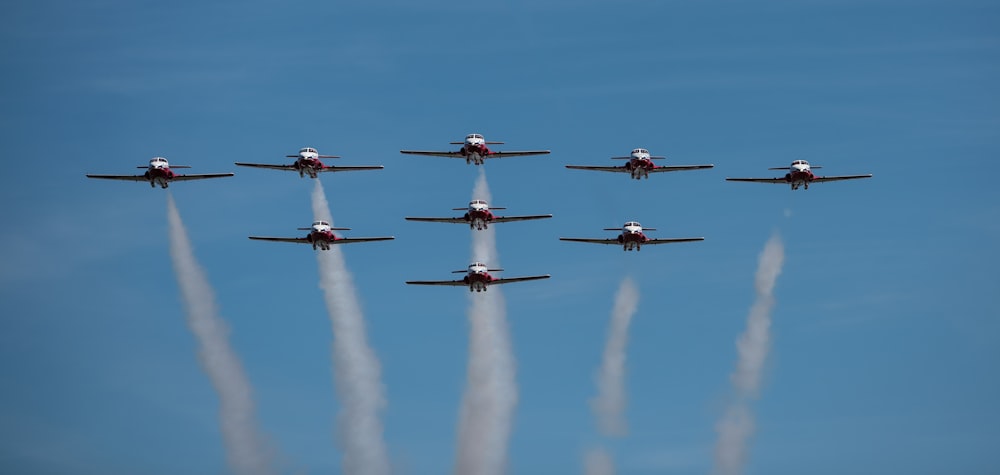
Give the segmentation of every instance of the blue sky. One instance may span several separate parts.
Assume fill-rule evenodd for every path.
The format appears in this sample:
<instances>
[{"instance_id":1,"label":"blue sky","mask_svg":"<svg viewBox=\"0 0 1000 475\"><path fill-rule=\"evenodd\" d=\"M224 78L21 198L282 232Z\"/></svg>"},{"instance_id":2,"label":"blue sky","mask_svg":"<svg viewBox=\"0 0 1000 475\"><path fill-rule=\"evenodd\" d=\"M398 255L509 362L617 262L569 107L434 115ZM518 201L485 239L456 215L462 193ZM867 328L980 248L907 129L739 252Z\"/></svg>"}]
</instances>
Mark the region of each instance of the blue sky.
<instances>
[{"instance_id":1,"label":"blue sky","mask_svg":"<svg viewBox=\"0 0 1000 475\"><path fill-rule=\"evenodd\" d=\"M336 222L359 235L395 235L396 241L344 248L367 318L369 339L381 362L388 404L383 420L394 467L401 474L442 473L452 468L458 407L465 374L468 293L460 289L407 287L404 280L445 278L469 262L469 230L460 226L404 222L404 215L445 215L468 202L478 169L453 159L401 156L398 149L439 149L473 131L508 144L499 149L551 148L553 154L486 163L493 202L513 214L553 213L554 219L497 225L499 254L508 276L551 272L552 280L505 286L519 394L509 455L510 473L580 473L586 449L607 444L620 474L709 473L715 429L730 394L729 379L752 294L757 255L773 231L785 240L786 261L775 291L774 338L746 474L993 473L1000 469L1000 313L1000 195L994 183L1000 140L1000 7L990 1L926 1L316 2L43 1L0 4L0 149L4 158L0 268L0 468L11 473L226 473L214 391L198 365L168 253L165 192L140 184L86 180L84 173L127 173L156 154L204 173L235 171L234 179L174 184L171 189L254 388L260 421L287 473L340 474L332 421L339 406L332 387L329 326L311 248L248 241L246 235L294 235L311 221L309 180L266 170L235 169L234 161L270 162L310 145L348 165L383 164L385 170L322 177ZM628 347L628 436L610 441L599 437L588 407L615 291L623 276L636 278L641 296ZM604 164L637 146L679 164L715 163L713 170L668 174L635 183L626 176L565 170L563 164ZM557 236L597 236L631 218L658 229L655 237L706 236L706 241L624 253L618 248L559 242ZM723 182L725 176L763 176L799 157L823 166L826 174L874 173L872 180L825 184L794 193L781 186Z\"/></svg>"}]
</instances>

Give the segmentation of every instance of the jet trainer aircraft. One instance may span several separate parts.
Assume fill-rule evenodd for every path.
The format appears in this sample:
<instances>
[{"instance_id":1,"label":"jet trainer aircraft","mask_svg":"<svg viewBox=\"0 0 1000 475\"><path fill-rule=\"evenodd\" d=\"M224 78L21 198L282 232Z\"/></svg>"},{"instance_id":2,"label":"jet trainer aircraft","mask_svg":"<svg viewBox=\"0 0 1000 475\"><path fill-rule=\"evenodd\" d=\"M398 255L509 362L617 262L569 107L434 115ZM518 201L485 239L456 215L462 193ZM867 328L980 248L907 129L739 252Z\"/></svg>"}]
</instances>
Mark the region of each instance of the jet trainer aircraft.
<instances>
[{"instance_id":1,"label":"jet trainer aircraft","mask_svg":"<svg viewBox=\"0 0 1000 475\"><path fill-rule=\"evenodd\" d=\"M288 155L285 157L297 159L294 163L285 165L279 164L264 164L235 162L236 165L241 166L263 168L292 171L298 171L300 178L307 175L311 178L317 178L318 172L330 172L351 171L372 170L383 169L384 167L380 165L376 166L331 166L323 164L320 159L325 158L340 158L339 156L329 155L320 155L315 148L307 147L301 149L297 155Z\"/></svg>"},{"instance_id":2,"label":"jet trainer aircraft","mask_svg":"<svg viewBox=\"0 0 1000 475\"><path fill-rule=\"evenodd\" d=\"M550 278L549 274L532 276L508 278L501 278L493 277L489 272L500 272L504 269L489 269L483 262L474 262L468 266L468 270L459 270L451 272L453 273L464 273L468 274L462 280L436 281L407 281L406 284L418 285L461 286L469 286L470 292L474 291L478 292L487 290L487 285L495 285Z\"/></svg>"},{"instance_id":3,"label":"jet trainer aircraft","mask_svg":"<svg viewBox=\"0 0 1000 475\"><path fill-rule=\"evenodd\" d=\"M492 213L490 208L485 200L471 200L467 208L453 208L453 210L467 210L464 216L451 218L419 217L405 217L405 220L431 222L460 223L469 225L471 229L478 230L482 230L487 229L490 223L497 223L551 218L552 214L525 216L496 216ZM494 207L492 210L502 210L507 208L499 207Z\"/></svg>"},{"instance_id":4,"label":"jet trainer aircraft","mask_svg":"<svg viewBox=\"0 0 1000 475\"><path fill-rule=\"evenodd\" d=\"M149 162L148 167L142 166L137 166L136 168L146 168L146 172L141 175L116 175L86 174L88 178L117 180L128 181L148 181L151 187L155 187L158 183L164 189L168 187L170 182L175 181L184 181L235 176L233 173L183 175L174 173L173 169L190 168L190 166L182 166L176 165L171 167L166 159L162 157L154 157Z\"/></svg>"},{"instance_id":5,"label":"jet trainer aircraft","mask_svg":"<svg viewBox=\"0 0 1000 475\"><path fill-rule=\"evenodd\" d=\"M641 148L636 148L631 152L630 156L624 157L610 157L614 160L629 160L624 166L592 166L566 165L566 168L571 169L589 170L611 172L629 173L633 179L649 178L650 173L670 172L677 171L703 169L714 168L713 164L700 165L659 166L653 163L653 160L660 160L666 158L661 156L651 156L648 150Z\"/></svg>"},{"instance_id":6,"label":"jet trainer aircraft","mask_svg":"<svg viewBox=\"0 0 1000 475\"><path fill-rule=\"evenodd\" d=\"M873 176L872 174L839 176L828 176L824 177L814 175L812 171L814 169L823 168L820 166L812 166L805 160L794 160L789 167L779 167L769 168L769 170L790 170L784 177L770 178L726 178L727 181L771 183L790 184L792 190L796 190L803 185L805 189L809 188L810 183L814 183L869 178Z\"/></svg>"},{"instance_id":7,"label":"jet trainer aircraft","mask_svg":"<svg viewBox=\"0 0 1000 475\"><path fill-rule=\"evenodd\" d=\"M705 240L703 237L685 238L650 239L642 232L645 231L655 230L655 228L644 228L637 222L631 221L625 223L622 228L605 228L606 231L616 231L621 230L621 234L617 238L611 239L567 238L559 238L564 241L604 244L618 244L623 246L623 250L628 251L633 250L640 251L642 245L649 245L673 243L699 241Z\"/></svg>"},{"instance_id":8,"label":"jet trainer aircraft","mask_svg":"<svg viewBox=\"0 0 1000 475\"><path fill-rule=\"evenodd\" d=\"M401 150L400 153L407 154L444 157L453 158L464 158L468 164L483 165L485 158L502 158L507 157L549 154L550 150L522 151L517 151L507 152L490 150L488 145L503 144L503 142L486 141L481 134L474 133L466 135L464 142L451 142L452 145L462 145L462 148L457 151L452 152L448 151L431 151Z\"/></svg>"},{"instance_id":9,"label":"jet trainer aircraft","mask_svg":"<svg viewBox=\"0 0 1000 475\"><path fill-rule=\"evenodd\" d=\"M313 249L329 250L331 245L378 241L393 240L395 237L380 237L346 238L336 236L332 231L339 230L350 230L350 228L332 228L328 222L320 220L314 222L310 228L297 228L300 230L307 230L311 232L306 236L299 238L269 237L249 236L249 239L256 240L284 242L312 244Z\"/></svg>"}]
</instances>

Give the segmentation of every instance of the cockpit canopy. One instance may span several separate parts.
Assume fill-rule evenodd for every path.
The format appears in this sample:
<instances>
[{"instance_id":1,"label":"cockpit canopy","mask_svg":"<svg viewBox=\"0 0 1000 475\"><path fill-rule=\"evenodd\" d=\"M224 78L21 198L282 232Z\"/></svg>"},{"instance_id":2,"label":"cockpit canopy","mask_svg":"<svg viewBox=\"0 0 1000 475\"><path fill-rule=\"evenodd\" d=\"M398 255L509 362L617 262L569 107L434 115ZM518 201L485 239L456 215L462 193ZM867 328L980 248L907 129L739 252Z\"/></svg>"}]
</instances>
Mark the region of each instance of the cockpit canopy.
<instances>
[{"instance_id":1,"label":"cockpit canopy","mask_svg":"<svg viewBox=\"0 0 1000 475\"><path fill-rule=\"evenodd\" d=\"M805 160L796 160L792 162L792 166L801 165L809 166L809 163Z\"/></svg>"},{"instance_id":2,"label":"cockpit canopy","mask_svg":"<svg viewBox=\"0 0 1000 475\"><path fill-rule=\"evenodd\" d=\"M470 270L476 267L486 267L486 265L484 263L480 262L475 262L471 264L470 263L469 268Z\"/></svg>"},{"instance_id":3,"label":"cockpit canopy","mask_svg":"<svg viewBox=\"0 0 1000 475\"><path fill-rule=\"evenodd\" d=\"M475 205L486 206L487 204L488 203L484 200L473 200L471 201L470 202L470 206L477 206Z\"/></svg>"},{"instance_id":4,"label":"cockpit canopy","mask_svg":"<svg viewBox=\"0 0 1000 475\"><path fill-rule=\"evenodd\" d=\"M472 139L484 139L484 138L481 134L477 134L473 133L466 136L466 138L467 140Z\"/></svg>"},{"instance_id":5,"label":"cockpit canopy","mask_svg":"<svg viewBox=\"0 0 1000 475\"><path fill-rule=\"evenodd\" d=\"M315 221L313 224L314 227L320 226L324 226L328 227L330 226L328 222L320 220L321 221Z\"/></svg>"},{"instance_id":6,"label":"cockpit canopy","mask_svg":"<svg viewBox=\"0 0 1000 475\"><path fill-rule=\"evenodd\" d=\"M300 153L318 153L316 149L314 148L309 147L305 147L305 148L300 149Z\"/></svg>"},{"instance_id":7,"label":"cockpit canopy","mask_svg":"<svg viewBox=\"0 0 1000 475\"><path fill-rule=\"evenodd\" d=\"M150 160L150 164L166 164L167 162L166 158L160 157L155 157Z\"/></svg>"},{"instance_id":8,"label":"cockpit canopy","mask_svg":"<svg viewBox=\"0 0 1000 475\"><path fill-rule=\"evenodd\" d=\"M649 154L649 151L646 149L641 148L637 148L632 151L632 154Z\"/></svg>"},{"instance_id":9,"label":"cockpit canopy","mask_svg":"<svg viewBox=\"0 0 1000 475\"><path fill-rule=\"evenodd\" d=\"M631 222L626 222L624 225L624 227L641 227L640 223L635 221L629 221Z\"/></svg>"}]
</instances>

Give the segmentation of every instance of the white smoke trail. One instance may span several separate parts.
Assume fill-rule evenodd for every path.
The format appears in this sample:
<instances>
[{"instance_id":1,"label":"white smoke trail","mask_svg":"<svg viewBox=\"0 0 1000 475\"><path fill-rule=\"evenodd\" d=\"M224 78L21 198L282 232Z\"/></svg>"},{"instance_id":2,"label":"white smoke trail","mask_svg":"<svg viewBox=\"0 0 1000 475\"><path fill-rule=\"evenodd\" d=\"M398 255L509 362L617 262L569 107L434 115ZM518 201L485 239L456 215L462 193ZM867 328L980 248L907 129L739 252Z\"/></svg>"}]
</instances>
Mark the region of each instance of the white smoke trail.
<instances>
[{"instance_id":1,"label":"white smoke trail","mask_svg":"<svg viewBox=\"0 0 1000 475\"><path fill-rule=\"evenodd\" d=\"M753 433L754 419L749 407L749 400L757 397L770 344L771 315L774 305L773 288L782 268L784 257L783 243L776 232L768 241L760 255L755 280L756 298L748 316L746 329L737 341L738 359L735 372L730 377L736 393L734 401L716 428L719 436L715 451L715 472L723 475L740 474L747 458L747 442Z\"/></svg>"},{"instance_id":2,"label":"white smoke trail","mask_svg":"<svg viewBox=\"0 0 1000 475\"><path fill-rule=\"evenodd\" d=\"M380 365L374 351L368 346L364 319L350 273L347 269L339 246L333 245L330 250L317 252L321 286L333 329L332 357L337 394L342 404L337 423L338 440L342 446L344 473L352 475L387 475L391 472L380 415L385 403L384 390L380 380ZM313 213L316 220L324 220L334 224L320 179L316 180L312 198Z\"/></svg>"},{"instance_id":3,"label":"white smoke trail","mask_svg":"<svg viewBox=\"0 0 1000 475\"><path fill-rule=\"evenodd\" d=\"M469 357L466 384L459 418L457 455L454 472L460 475L499 475L505 473L507 449L513 414L517 401L514 360L506 320L504 299L497 285L486 292L472 294L468 317L470 328ZM482 231L473 231L473 258L495 268L498 264L495 235L492 227ZM473 192L473 199L490 199L485 172L482 167Z\"/></svg>"},{"instance_id":4,"label":"white smoke trail","mask_svg":"<svg viewBox=\"0 0 1000 475\"><path fill-rule=\"evenodd\" d=\"M274 473L271 458L272 452L258 426L251 394L251 387L240 361L228 341L229 329L219 315L213 291L203 270L196 260L186 231L172 196L168 193L167 206L171 255L178 283L187 313L187 323L199 343L199 359L219 398L221 430L230 466L237 474L256 475Z\"/></svg>"},{"instance_id":5,"label":"white smoke trail","mask_svg":"<svg viewBox=\"0 0 1000 475\"><path fill-rule=\"evenodd\" d=\"M585 460L584 471L585 475L615 475L615 469L611 455L604 448L595 448L588 451L585 456Z\"/></svg>"},{"instance_id":6,"label":"white smoke trail","mask_svg":"<svg viewBox=\"0 0 1000 475\"><path fill-rule=\"evenodd\" d=\"M637 310L639 295L637 286L631 278L627 277L622 280L616 296L601 367L595 376L598 392L597 396L591 400L591 408L597 421L600 432L607 436L624 436L627 431L627 425L623 415L626 404L625 385L625 375L626 349L629 325L633 316Z\"/></svg>"}]
</instances>

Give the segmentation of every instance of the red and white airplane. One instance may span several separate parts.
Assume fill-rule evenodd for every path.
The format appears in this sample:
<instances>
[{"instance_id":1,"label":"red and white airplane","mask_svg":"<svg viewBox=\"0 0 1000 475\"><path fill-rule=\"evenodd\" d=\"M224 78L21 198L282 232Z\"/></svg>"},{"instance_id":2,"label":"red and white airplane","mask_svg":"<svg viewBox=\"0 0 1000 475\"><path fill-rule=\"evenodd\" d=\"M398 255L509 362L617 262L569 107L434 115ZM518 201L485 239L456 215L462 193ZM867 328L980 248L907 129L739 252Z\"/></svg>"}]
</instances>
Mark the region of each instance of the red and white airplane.
<instances>
[{"instance_id":1,"label":"red and white airplane","mask_svg":"<svg viewBox=\"0 0 1000 475\"><path fill-rule=\"evenodd\" d=\"M814 175L812 170L822 168L821 166L812 166L805 160L794 160L789 167L779 167L769 168L769 170L790 170L784 177L770 178L726 178L727 181L771 183L790 184L792 190L796 190L801 186L808 190L810 184L823 182L870 178L874 175L871 174L839 176L828 176L824 177Z\"/></svg>"},{"instance_id":2,"label":"red and white airplane","mask_svg":"<svg viewBox=\"0 0 1000 475\"><path fill-rule=\"evenodd\" d=\"M569 238L560 238L560 240L578 242L604 244L615 244L622 245L625 251L635 250L640 251L642 245L649 245L673 243L699 241L705 240L703 237L685 238L650 239L643 232L644 230L648 231L655 230L655 228L643 228L639 222L631 221L625 223L622 228L605 228L606 231L621 231L621 233L617 238L611 239Z\"/></svg>"},{"instance_id":3,"label":"red and white airplane","mask_svg":"<svg viewBox=\"0 0 1000 475\"><path fill-rule=\"evenodd\" d=\"M420 217L405 217L405 220L431 222L460 223L469 225L471 229L478 230L482 230L487 229L490 223L497 223L551 218L552 214L525 216L497 216L492 213L490 208L485 200L471 200L467 208L453 208L453 210L466 210L465 216L450 218ZM493 210L502 210L507 208L499 207L494 207Z\"/></svg>"},{"instance_id":4,"label":"red and white airplane","mask_svg":"<svg viewBox=\"0 0 1000 475\"><path fill-rule=\"evenodd\" d=\"M328 222L320 220L314 222L310 228L297 228L300 230L307 230L311 232L306 236L299 238L267 237L249 236L249 239L256 240L312 244L313 249L329 250L331 245L378 241L393 240L395 237L377 237L349 238L339 237L332 232L338 230L350 230L350 228L332 228Z\"/></svg>"},{"instance_id":5,"label":"red and white airplane","mask_svg":"<svg viewBox=\"0 0 1000 475\"><path fill-rule=\"evenodd\" d=\"M330 172L351 171L372 170L383 169L384 167L380 165L376 166L331 166L323 164L320 159L327 158L340 158L339 156L327 155L320 155L315 148L307 147L301 149L297 155L287 155L286 158L296 158L295 162L287 165L273 164L263 164L235 162L236 165L241 166L263 168L292 171L297 171L301 177L307 175L311 178L317 178L318 172Z\"/></svg>"},{"instance_id":6,"label":"red and white airplane","mask_svg":"<svg viewBox=\"0 0 1000 475\"><path fill-rule=\"evenodd\" d=\"M445 151L429 151L401 150L400 152L404 154L422 155L455 158L464 158L468 164L483 165L485 158L497 158L549 154L550 150L522 151L505 152L499 151L493 151L489 149L488 145L502 144L505 142L486 141L481 134L473 133L467 135L464 142L450 142L454 145L462 145L461 149L455 152Z\"/></svg>"},{"instance_id":7,"label":"red and white airplane","mask_svg":"<svg viewBox=\"0 0 1000 475\"><path fill-rule=\"evenodd\" d=\"M464 273L468 274L462 280L438 281L407 281L406 284L419 285L462 286L469 286L470 292L474 291L478 292L487 290L487 285L495 285L550 278L550 274L542 275L508 278L501 278L493 277L489 272L500 272L504 269L489 269L483 262L474 262L468 266L468 270L459 270L451 272L453 273Z\"/></svg>"},{"instance_id":8,"label":"red and white airplane","mask_svg":"<svg viewBox=\"0 0 1000 475\"><path fill-rule=\"evenodd\" d=\"M166 159L162 157L154 157L149 162L148 167L138 166L137 168L146 168L146 172L141 175L115 175L87 174L87 178L106 179L128 181L135 181L139 182L146 181L154 188L158 184L164 189L168 187L170 182L175 181L184 181L235 176L233 173L183 175L174 173L173 169L190 168L190 166L180 166L176 165L171 167Z\"/></svg>"},{"instance_id":9,"label":"red and white airplane","mask_svg":"<svg viewBox=\"0 0 1000 475\"><path fill-rule=\"evenodd\" d=\"M651 156L647 149L637 148L631 152L630 156L624 157L612 157L613 160L629 160L624 166L592 166L566 165L566 168L572 169L589 170L611 172L629 173L633 179L649 178L649 173L671 172L675 171L692 170L713 168L715 165L691 165L669 166L657 166L652 160L660 160L666 158L661 156Z\"/></svg>"}]
</instances>

